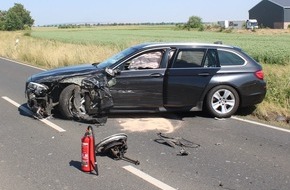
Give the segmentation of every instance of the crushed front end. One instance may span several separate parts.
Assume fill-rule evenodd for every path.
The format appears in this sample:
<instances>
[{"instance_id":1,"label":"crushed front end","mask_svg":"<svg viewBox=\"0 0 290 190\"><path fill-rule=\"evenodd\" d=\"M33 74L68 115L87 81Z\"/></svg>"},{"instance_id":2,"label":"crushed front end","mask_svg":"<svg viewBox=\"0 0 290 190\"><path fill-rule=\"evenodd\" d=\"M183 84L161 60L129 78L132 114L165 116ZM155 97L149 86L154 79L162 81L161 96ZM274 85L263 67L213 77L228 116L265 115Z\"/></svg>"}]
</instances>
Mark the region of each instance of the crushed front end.
<instances>
[{"instance_id":1,"label":"crushed front end","mask_svg":"<svg viewBox=\"0 0 290 190\"><path fill-rule=\"evenodd\" d=\"M27 101L27 105L35 115L35 116L39 118L43 118L48 116L51 115L51 111L53 106L52 104L52 100L49 96L50 90L49 92L49 87L43 84L41 84L34 82L27 82L26 85L26 95L28 100Z\"/></svg>"},{"instance_id":2,"label":"crushed front end","mask_svg":"<svg viewBox=\"0 0 290 190\"><path fill-rule=\"evenodd\" d=\"M72 86L70 96L66 100L68 103L68 107L71 117L66 119L72 118L84 122L104 124L106 122L108 113L113 106L113 99L109 88L116 83L115 77L106 72L100 72L83 76L77 75L72 75L64 77L59 77L58 80L46 79L45 82L32 80L32 76L26 83L26 89L27 105L38 119L45 118L51 115L52 111L56 105L60 105L60 95L63 89L69 86Z\"/></svg>"},{"instance_id":3,"label":"crushed front end","mask_svg":"<svg viewBox=\"0 0 290 190\"><path fill-rule=\"evenodd\" d=\"M104 124L107 120L107 116L109 111L113 106L113 99L109 88L111 83L115 84L115 79L113 78L108 81L106 76L102 74L99 74L94 76L83 79L80 86L75 86L73 94L73 106L72 113L75 119L87 122ZM79 114L83 111L78 109L83 106L80 106L81 100L83 98L85 110L86 114Z\"/></svg>"}]
</instances>

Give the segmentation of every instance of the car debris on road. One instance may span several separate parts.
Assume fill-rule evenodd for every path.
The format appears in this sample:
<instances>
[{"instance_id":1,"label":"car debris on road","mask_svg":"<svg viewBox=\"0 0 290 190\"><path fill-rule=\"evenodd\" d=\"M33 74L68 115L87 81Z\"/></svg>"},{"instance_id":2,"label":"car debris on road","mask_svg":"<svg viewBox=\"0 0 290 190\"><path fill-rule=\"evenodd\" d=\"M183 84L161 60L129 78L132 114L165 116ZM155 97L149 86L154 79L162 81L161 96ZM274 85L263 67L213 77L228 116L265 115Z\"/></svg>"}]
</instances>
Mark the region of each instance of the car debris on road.
<instances>
[{"instance_id":1,"label":"car debris on road","mask_svg":"<svg viewBox=\"0 0 290 190\"><path fill-rule=\"evenodd\" d=\"M126 153L128 148L127 143L127 135L124 133L119 133L107 137L102 140L97 144L95 149L98 154L106 155L114 159L115 160L122 160L130 162L136 165L138 165L141 163L137 160L134 160L125 156L124 154Z\"/></svg>"},{"instance_id":2,"label":"car debris on road","mask_svg":"<svg viewBox=\"0 0 290 190\"><path fill-rule=\"evenodd\" d=\"M175 148L175 146L177 146L181 147L181 149L177 155L182 156L186 156L190 153L184 149L187 148L197 148L201 146L201 145L190 141L180 137L170 137L163 134L159 132L157 135L159 138L160 139L155 139L155 142L162 144L164 144L173 148Z\"/></svg>"}]
</instances>

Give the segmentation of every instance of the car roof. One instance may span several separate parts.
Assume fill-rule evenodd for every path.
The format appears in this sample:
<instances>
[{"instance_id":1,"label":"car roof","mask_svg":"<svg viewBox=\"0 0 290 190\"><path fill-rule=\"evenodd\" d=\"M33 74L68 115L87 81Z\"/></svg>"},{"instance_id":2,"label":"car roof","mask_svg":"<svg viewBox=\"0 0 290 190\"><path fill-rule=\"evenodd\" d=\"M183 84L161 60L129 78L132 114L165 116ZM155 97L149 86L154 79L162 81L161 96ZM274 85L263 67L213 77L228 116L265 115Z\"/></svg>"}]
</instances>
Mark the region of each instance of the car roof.
<instances>
[{"instance_id":1,"label":"car roof","mask_svg":"<svg viewBox=\"0 0 290 190\"><path fill-rule=\"evenodd\" d=\"M137 45L136 48L144 49L148 48L169 47L184 48L188 47L192 47L199 48L197 47L204 48L226 48L240 50L240 48L233 46L225 45L218 43L203 43L185 42L147 42L149 43L145 43Z\"/></svg>"}]
</instances>

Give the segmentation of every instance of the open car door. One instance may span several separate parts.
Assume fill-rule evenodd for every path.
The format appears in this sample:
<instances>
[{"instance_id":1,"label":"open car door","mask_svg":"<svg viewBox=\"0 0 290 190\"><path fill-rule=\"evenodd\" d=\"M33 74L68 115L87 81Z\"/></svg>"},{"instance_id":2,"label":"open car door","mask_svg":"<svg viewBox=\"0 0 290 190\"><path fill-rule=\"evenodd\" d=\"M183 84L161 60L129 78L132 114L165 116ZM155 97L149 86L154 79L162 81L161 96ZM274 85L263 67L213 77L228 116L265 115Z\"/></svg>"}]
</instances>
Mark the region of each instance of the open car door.
<instances>
[{"instance_id":1,"label":"open car door","mask_svg":"<svg viewBox=\"0 0 290 190\"><path fill-rule=\"evenodd\" d=\"M114 103L114 108L128 109L135 108L157 108L163 106L163 84L164 76L166 68L162 67L162 62L165 52L162 48L162 50L150 50L140 53L128 60L123 63L118 67L122 71L116 76L117 84L111 88L111 92L113 97Z\"/></svg>"}]
</instances>

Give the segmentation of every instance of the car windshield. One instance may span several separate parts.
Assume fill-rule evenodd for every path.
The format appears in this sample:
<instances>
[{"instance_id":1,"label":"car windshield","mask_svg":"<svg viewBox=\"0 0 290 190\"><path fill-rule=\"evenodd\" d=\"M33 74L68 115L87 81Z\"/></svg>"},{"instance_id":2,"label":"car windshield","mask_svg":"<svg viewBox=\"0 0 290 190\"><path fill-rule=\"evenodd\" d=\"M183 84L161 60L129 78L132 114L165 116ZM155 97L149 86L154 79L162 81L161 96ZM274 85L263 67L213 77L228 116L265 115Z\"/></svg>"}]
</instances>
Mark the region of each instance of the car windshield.
<instances>
[{"instance_id":1,"label":"car windshield","mask_svg":"<svg viewBox=\"0 0 290 190\"><path fill-rule=\"evenodd\" d=\"M131 54L137 50L138 49L134 47L130 47L130 48L124 50L115 55L104 61L98 64L94 64L99 68L102 69L108 67L109 67L114 64L118 62L120 60Z\"/></svg>"}]
</instances>

